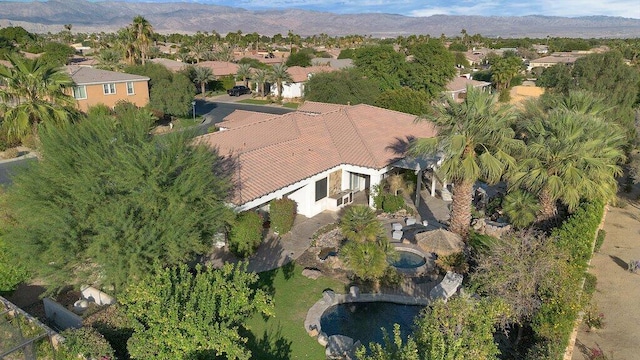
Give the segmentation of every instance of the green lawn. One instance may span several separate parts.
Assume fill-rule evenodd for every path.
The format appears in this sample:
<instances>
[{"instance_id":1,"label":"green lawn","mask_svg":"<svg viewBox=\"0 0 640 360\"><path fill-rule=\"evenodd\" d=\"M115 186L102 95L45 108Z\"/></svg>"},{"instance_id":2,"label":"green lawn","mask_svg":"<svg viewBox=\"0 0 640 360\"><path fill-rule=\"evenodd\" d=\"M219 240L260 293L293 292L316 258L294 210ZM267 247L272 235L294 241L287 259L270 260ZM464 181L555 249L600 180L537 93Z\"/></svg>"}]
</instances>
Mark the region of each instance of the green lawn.
<instances>
[{"instance_id":1,"label":"green lawn","mask_svg":"<svg viewBox=\"0 0 640 360\"><path fill-rule=\"evenodd\" d=\"M286 108L296 109L298 108L300 104L298 103L290 102L282 104L284 105L282 106Z\"/></svg>"},{"instance_id":2,"label":"green lawn","mask_svg":"<svg viewBox=\"0 0 640 360\"><path fill-rule=\"evenodd\" d=\"M260 286L273 295L275 308L275 316L266 320L261 316L256 316L245 323L251 331L249 335L249 346L255 359L270 359L274 360L295 359L325 359L324 348L317 343L316 339L309 336L304 328L304 321L309 308L322 297L322 291L329 288L341 293L346 292L344 284L336 280L322 277L316 280L309 279L301 275L303 268L291 264L278 269L260 274Z\"/></svg>"},{"instance_id":3,"label":"green lawn","mask_svg":"<svg viewBox=\"0 0 640 360\"><path fill-rule=\"evenodd\" d=\"M238 103L245 103L249 104L264 105L269 104L272 102L269 100L251 99L246 99L238 101Z\"/></svg>"},{"instance_id":4,"label":"green lawn","mask_svg":"<svg viewBox=\"0 0 640 360\"><path fill-rule=\"evenodd\" d=\"M175 129L182 129L198 125L202 122L202 117L200 116L196 116L195 121L194 121L193 117L179 118L176 119L172 121Z\"/></svg>"}]
</instances>

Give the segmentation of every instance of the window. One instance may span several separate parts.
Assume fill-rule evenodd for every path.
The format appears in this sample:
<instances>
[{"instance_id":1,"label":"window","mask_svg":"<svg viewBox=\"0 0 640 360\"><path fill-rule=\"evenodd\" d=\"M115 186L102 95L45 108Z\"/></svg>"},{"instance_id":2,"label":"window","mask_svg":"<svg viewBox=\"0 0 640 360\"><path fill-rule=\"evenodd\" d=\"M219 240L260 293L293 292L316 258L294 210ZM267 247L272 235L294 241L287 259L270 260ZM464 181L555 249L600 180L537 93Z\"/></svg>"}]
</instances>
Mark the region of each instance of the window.
<instances>
[{"instance_id":1,"label":"window","mask_svg":"<svg viewBox=\"0 0 640 360\"><path fill-rule=\"evenodd\" d=\"M127 95L133 95L135 94L134 87L134 82L128 82L126 83L127 89Z\"/></svg>"},{"instance_id":2,"label":"window","mask_svg":"<svg viewBox=\"0 0 640 360\"><path fill-rule=\"evenodd\" d=\"M317 181L316 180L315 193L315 201L318 201L322 199L327 197L328 188L327 184L328 184L327 178L324 178Z\"/></svg>"},{"instance_id":3,"label":"window","mask_svg":"<svg viewBox=\"0 0 640 360\"><path fill-rule=\"evenodd\" d=\"M103 90L105 95L111 94L115 94L116 92L116 90L115 83L106 83L104 84L103 85Z\"/></svg>"},{"instance_id":4,"label":"window","mask_svg":"<svg viewBox=\"0 0 640 360\"><path fill-rule=\"evenodd\" d=\"M82 85L84 86L79 86L73 87L73 95L75 99L86 99L87 97L86 90L86 86Z\"/></svg>"}]
</instances>

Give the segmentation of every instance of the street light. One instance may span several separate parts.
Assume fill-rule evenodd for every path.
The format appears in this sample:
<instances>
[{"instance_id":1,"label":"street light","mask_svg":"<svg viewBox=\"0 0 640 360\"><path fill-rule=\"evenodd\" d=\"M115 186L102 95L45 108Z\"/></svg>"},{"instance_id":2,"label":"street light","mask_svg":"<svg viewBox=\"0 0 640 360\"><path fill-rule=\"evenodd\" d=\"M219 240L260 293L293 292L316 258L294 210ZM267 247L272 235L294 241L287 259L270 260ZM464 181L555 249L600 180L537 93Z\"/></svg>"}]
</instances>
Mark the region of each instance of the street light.
<instances>
[{"instance_id":1,"label":"street light","mask_svg":"<svg viewBox=\"0 0 640 360\"><path fill-rule=\"evenodd\" d=\"M195 105L196 107L196 102L195 100L191 102L192 107L193 119L195 123L196 115L196 110Z\"/></svg>"}]
</instances>

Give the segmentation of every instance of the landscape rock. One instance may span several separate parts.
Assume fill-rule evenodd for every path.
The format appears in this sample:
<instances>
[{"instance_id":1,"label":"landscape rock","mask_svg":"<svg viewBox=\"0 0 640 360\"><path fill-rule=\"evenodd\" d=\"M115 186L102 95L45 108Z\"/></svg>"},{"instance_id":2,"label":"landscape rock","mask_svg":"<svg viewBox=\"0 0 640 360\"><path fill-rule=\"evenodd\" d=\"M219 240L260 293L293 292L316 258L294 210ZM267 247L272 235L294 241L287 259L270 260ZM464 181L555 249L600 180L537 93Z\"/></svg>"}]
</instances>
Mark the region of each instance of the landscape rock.
<instances>
[{"instance_id":1,"label":"landscape rock","mask_svg":"<svg viewBox=\"0 0 640 360\"><path fill-rule=\"evenodd\" d=\"M320 332L317 339L318 343L324 347L326 347L328 344L328 337L325 332Z\"/></svg>"},{"instance_id":2,"label":"landscape rock","mask_svg":"<svg viewBox=\"0 0 640 360\"><path fill-rule=\"evenodd\" d=\"M328 343L325 352L327 359L343 359L353 349L354 343L353 339L349 337L342 335L333 335L328 338Z\"/></svg>"},{"instance_id":3,"label":"landscape rock","mask_svg":"<svg viewBox=\"0 0 640 360\"><path fill-rule=\"evenodd\" d=\"M310 268L306 268L302 271L302 275L308 278L315 280L321 276L322 274L322 272L317 269Z\"/></svg>"}]
</instances>

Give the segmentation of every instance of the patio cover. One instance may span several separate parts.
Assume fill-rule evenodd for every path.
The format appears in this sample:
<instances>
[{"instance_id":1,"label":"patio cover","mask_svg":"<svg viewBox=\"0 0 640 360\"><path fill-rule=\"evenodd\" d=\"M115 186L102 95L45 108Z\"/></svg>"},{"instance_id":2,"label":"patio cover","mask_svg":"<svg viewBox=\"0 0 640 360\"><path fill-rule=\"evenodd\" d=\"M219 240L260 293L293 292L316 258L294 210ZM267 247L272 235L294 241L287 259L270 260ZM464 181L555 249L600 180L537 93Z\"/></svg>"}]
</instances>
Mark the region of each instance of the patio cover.
<instances>
[{"instance_id":1,"label":"patio cover","mask_svg":"<svg viewBox=\"0 0 640 360\"><path fill-rule=\"evenodd\" d=\"M390 164L391 166L404 169L418 171L436 167L440 159L440 156L422 157L415 157L407 156Z\"/></svg>"},{"instance_id":2,"label":"patio cover","mask_svg":"<svg viewBox=\"0 0 640 360\"><path fill-rule=\"evenodd\" d=\"M442 229L438 229L436 230L415 234L415 239L418 245L424 252L435 253L440 256L447 256L462 251L465 245L460 236L452 232Z\"/></svg>"}]
</instances>

